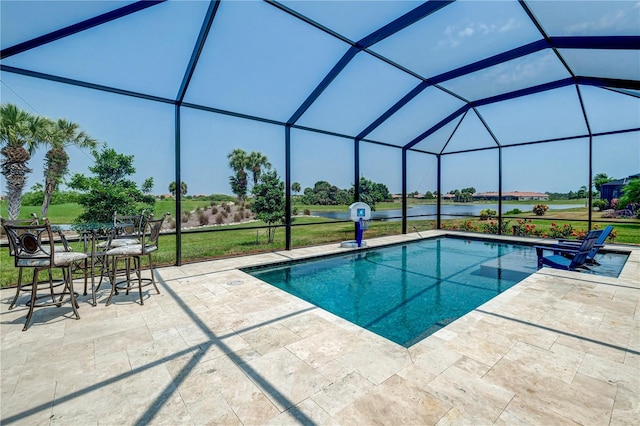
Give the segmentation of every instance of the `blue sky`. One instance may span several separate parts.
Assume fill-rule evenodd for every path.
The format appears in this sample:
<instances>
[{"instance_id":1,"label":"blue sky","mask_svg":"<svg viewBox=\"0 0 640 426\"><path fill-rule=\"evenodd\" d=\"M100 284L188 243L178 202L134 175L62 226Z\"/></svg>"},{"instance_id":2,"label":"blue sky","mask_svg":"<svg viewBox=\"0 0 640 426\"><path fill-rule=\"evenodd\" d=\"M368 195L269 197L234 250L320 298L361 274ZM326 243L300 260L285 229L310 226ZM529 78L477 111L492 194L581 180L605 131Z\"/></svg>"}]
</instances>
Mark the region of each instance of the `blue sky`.
<instances>
[{"instance_id":1,"label":"blue sky","mask_svg":"<svg viewBox=\"0 0 640 426\"><path fill-rule=\"evenodd\" d=\"M516 1L459 1L373 45L370 50L415 73L409 73L360 51L299 119L297 124L354 137L424 79L542 38ZM307 24L266 3L254 1L222 1L184 102L283 122L288 120L349 47L347 43ZM639 98L600 88L568 86L560 89L482 106L459 117L415 146L423 152L453 152L496 145L483 120L503 146L503 190L567 192L588 184L589 138L514 147L508 145L588 134L579 100L582 96L592 133L640 128L640 103ZM177 95L208 1L171 1L2 60L2 64L171 99ZM121 152L135 156L136 182L153 176L156 194L166 193L169 183L175 179L175 151L174 106L147 101L1 72L1 101L14 103L35 114L72 120L94 137ZM413 139L465 104L447 90L472 101L570 76L553 51L545 50L441 83L441 88L429 87L366 137L399 147ZM282 177L285 169L284 127L185 107L181 108L181 172L191 194L230 193L226 154L235 148L264 152ZM591 2L530 2L530 7L550 35L640 35L640 9L638 1ZM28 2L3 0L0 7L2 49L130 2ZM353 184L353 138L292 129L292 179L307 187L322 179L345 189ZM421 3L400 1L293 1L282 3L355 42ZM473 186L480 192L498 190L498 150L442 156L444 191ZM593 140L593 172L620 178L640 172L640 131L599 137ZM582 75L639 80L640 74L639 51L579 51L564 49L565 61ZM360 175L387 185L392 192L401 192L401 150L393 147L361 143ZM436 157L412 151L408 156L408 191L436 190ZM92 161L88 151L70 150L72 172L87 173ZM27 187L42 180L43 149L29 162L33 170Z\"/></svg>"}]
</instances>

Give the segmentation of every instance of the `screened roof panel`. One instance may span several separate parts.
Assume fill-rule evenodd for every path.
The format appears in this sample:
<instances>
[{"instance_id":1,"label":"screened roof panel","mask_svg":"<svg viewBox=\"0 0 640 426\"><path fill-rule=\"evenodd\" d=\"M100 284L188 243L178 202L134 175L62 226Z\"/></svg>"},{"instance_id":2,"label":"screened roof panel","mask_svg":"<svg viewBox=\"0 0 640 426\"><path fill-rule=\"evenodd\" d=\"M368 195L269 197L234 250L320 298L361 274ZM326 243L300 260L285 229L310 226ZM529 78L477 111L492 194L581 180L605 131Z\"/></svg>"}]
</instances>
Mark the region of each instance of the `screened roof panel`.
<instances>
[{"instance_id":1,"label":"screened roof panel","mask_svg":"<svg viewBox=\"0 0 640 426\"><path fill-rule=\"evenodd\" d=\"M372 55L365 53L359 53L354 58L311 106L298 122L299 125L322 129L354 136L358 134L419 83L419 80L400 70L388 64L375 59Z\"/></svg>"},{"instance_id":2,"label":"screened roof panel","mask_svg":"<svg viewBox=\"0 0 640 426\"><path fill-rule=\"evenodd\" d=\"M581 76L635 80L640 79L640 50L610 50L594 49L590 50L570 49L559 49L559 52L576 75Z\"/></svg>"},{"instance_id":3,"label":"screened roof panel","mask_svg":"<svg viewBox=\"0 0 640 426\"><path fill-rule=\"evenodd\" d=\"M92 83L125 89L151 95L175 98L187 66L207 6L207 2L166 2L123 17L7 58L3 63L14 66ZM181 27L181 31L168 31L167 28Z\"/></svg>"},{"instance_id":4,"label":"screened roof panel","mask_svg":"<svg viewBox=\"0 0 640 426\"><path fill-rule=\"evenodd\" d=\"M491 104L477 108L479 113L492 130L501 145L506 145L589 134L587 128L575 87L569 86L561 88Z\"/></svg>"},{"instance_id":5,"label":"screened roof panel","mask_svg":"<svg viewBox=\"0 0 640 426\"><path fill-rule=\"evenodd\" d=\"M538 19L548 36L585 36L640 35L640 14L637 1L559 1L526 1L527 5Z\"/></svg>"},{"instance_id":6,"label":"screened roof panel","mask_svg":"<svg viewBox=\"0 0 640 426\"><path fill-rule=\"evenodd\" d=\"M412 140L447 116L463 106L464 102L457 98L436 87L432 86L423 91L368 135L370 139L383 141L401 146Z\"/></svg>"},{"instance_id":7,"label":"screened roof panel","mask_svg":"<svg viewBox=\"0 0 640 426\"><path fill-rule=\"evenodd\" d=\"M448 143L443 149L443 153L447 153L483 148L497 147L497 143L492 137L475 112L469 111L465 116Z\"/></svg>"},{"instance_id":8,"label":"screened roof panel","mask_svg":"<svg viewBox=\"0 0 640 426\"><path fill-rule=\"evenodd\" d=\"M221 2L185 99L188 102L282 121L286 121L296 110L346 51L349 46L335 38L266 3L254 2Z\"/></svg>"},{"instance_id":9,"label":"screened roof panel","mask_svg":"<svg viewBox=\"0 0 640 426\"><path fill-rule=\"evenodd\" d=\"M441 83L441 86L469 100L477 100L534 86L570 77L571 76L552 50L547 49L488 68Z\"/></svg>"},{"instance_id":10,"label":"screened roof panel","mask_svg":"<svg viewBox=\"0 0 640 426\"><path fill-rule=\"evenodd\" d=\"M457 1L428 16L390 37L374 45L373 50L410 69L414 70L422 76L428 78L539 39L542 36L516 1L491 2L488 8L487 2Z\"/></svg>"},{"instance_id":11,"label":"screened roof panel","mask_svg":"<svg viewBox=\"0 0 640 426\"><path fill-rule=\"evenodd\" d=\"M420 5L423 1L408 1L404 0L396 1L329 1L321 0L297 1L281 1L282 4L355 42L361 39Z\"/></svg>"},{"instance_id":12,"label":"screened roof panel","mask_svg":"<svg viewBox=\"0 0 640 426\"><path fill-rule=\"evenodd\" d=\"M465 115L461 114L462 115L452 120L413 146L414 149L436 154L440 154L451 138L453 133Z\"/></svg>"},{"instance_id":13,"label":"screened roof panel","mask_svg":"<svg viewBox=\"0 0 640 426\"><path fill-rule=\"evenodd\" d=\"M0 5L0 45L2 49L21 43L93 17L135 2L133 1L119 1L115 0L99 1L19 1L1 0Z\"/></svg>"},{"instance_id":14,"label":"screened roof panel","mask_svg":"<svg viewBox=\"0 0 640 426\"><path fill-rule=\"evenodd\" d=\"M608 90L595 87L585 86L581 86L580 89L590 126L593 133L605 132L622 129L627 129L640 128L640 99L633 96L622 94ZM618 106L615 108L610 108L614 104Z\"/></svg>"}]
</instances>

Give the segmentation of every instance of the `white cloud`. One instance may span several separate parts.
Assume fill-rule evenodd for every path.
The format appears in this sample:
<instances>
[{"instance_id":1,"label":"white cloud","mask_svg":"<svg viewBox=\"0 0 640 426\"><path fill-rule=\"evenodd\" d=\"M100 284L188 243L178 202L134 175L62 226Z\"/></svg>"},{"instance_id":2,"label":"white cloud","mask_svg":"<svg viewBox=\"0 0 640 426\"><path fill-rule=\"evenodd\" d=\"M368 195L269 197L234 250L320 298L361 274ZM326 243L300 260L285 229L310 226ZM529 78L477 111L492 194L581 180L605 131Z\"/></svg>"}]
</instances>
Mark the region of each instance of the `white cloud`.
<instances>
[{"instance_id":1,"label":"white cloud","mask_svg":"<svg viewBox=\"0 0 640 426\"><path fill-rule=\"evenodd\" d=\"M466 37L471 36L473 35L475 31L474 29L470 27L467 27L463 29L464 30L458 32L458 36L461 37Z\"/></svg>"}]
</instances>

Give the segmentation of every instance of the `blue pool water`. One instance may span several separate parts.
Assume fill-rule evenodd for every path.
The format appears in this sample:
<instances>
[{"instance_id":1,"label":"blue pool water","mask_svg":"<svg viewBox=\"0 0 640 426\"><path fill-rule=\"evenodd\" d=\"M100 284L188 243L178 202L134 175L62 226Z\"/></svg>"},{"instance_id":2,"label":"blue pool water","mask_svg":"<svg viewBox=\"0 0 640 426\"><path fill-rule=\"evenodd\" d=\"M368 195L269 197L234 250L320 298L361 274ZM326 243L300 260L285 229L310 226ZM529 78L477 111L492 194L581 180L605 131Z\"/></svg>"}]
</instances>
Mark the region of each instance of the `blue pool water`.
<instances>
[{"instance_id":1,"label":"blue pool water","mask_svg":"<svg viewBox=\"0 0 640 426\"><path fill-rule=\"evenodd\" d=\"M443 237L323 258L268 267L248 269L244 271L260 279L358 325L406 347L410 346L481 305L536 271L536 256L534 247L477 240ZM613 263L618 274L626 260L624 256Z\"/></svg>"}]
</instances>

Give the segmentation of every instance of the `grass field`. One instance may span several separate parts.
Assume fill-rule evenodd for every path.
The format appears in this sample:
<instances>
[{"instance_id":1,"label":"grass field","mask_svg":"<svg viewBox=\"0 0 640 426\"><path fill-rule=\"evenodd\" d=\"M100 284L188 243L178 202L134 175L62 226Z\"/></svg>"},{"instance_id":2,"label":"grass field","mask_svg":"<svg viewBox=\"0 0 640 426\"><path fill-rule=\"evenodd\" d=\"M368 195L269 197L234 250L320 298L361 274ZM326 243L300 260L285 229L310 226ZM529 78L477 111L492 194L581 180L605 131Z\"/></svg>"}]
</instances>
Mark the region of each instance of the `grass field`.
<instances>
[{"instance_id":1,"label":"grass field","mask_svg":"<svg viewBox=\"0 0 640 426\"><path fill-rule=\"evenodd\" d=\"M204 228L182 232L182 259L184 263L214 258L227 257L285 249L285 233L284 228L277 229L274 243L266 244L266 230L261 222L252 222L243 224ZM323 218L300 216L295 218L292 230L292 247L301 247L354 239L354 225L349 222L341 222ZM530 218L540 232L548 231L553 221L559 224L572 223L573 229L586 230L587 211L582 202L576 203L576 208L558 211L549 211L544 217L535 217L529 212L504 219L513 224L519 219ZM617 234L615 243L640 244L640 221L627 219L597 223L600 229L609 224L613 225ZM159 265L173 265L176 261L176 234L161 235L159 251L154 255L154 262ZM53 223L72 223L81 212L81 208L75 204L52 205L48 215ZM0 287L8 286L16 283L17 273L6 247L0 250ZM401 234L403 224L399 221L380 221L371 223L371 227L365 234L365 238ZM443 220L443 225L449 228L458 227L470 221L472 227L478 227L480 233L487 222L474 218ZM413 232L413 227L420 231L434 229L436 225L435 220L411 220L408 226L408 231ZM170 200L163 200L156 203L155 213L166 211L175 212L174 202ZM208 206L210 202L186 200L182 203L182 211ZM28 217L31 212L39 213L39 207L23 206L20 217ZM398 208L400 203L382 203L375 208ZM325 206L326 211L345 210L347 206ZM300 213L305 208L320 210L315 206L297 206ZM82 249L79 242L71 242L75 249ZM26 270L23 280L30 280L31 276ZM600 220L599 213L594 212L593 220ZM6 207L0 202L0 211L6 211Z\"/></svg>"}]
</instances>

